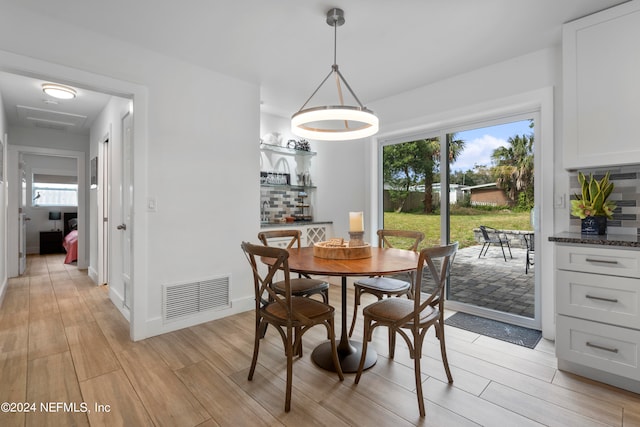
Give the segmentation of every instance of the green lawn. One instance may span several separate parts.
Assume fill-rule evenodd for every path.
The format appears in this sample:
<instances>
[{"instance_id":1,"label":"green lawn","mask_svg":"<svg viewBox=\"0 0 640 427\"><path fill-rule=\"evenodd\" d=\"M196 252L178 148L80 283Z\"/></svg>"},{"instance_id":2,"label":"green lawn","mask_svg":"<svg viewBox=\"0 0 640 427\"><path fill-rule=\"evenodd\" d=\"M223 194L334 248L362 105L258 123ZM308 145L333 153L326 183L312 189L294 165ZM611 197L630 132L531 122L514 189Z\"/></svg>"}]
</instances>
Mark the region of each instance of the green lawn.
<instances>
[{"instance_id":1,"label":"green lawn","mask_svg":"<svg viewBox=\"0 0 640 427\"><path fill-rule=\"evenodd\" d=\"M473 229L483 225L499 229L520 230L531 230L529 212L493 211L487 211L468 209L461 214L451 214L451 241L458 241L461 248L477 244L474 238ZM418 230L425 234L425 240L420 244L420 249L440 244L440 215L432 215L409 213L384 212L384 228L391 229Z\"/></svg>"}]
</instances>

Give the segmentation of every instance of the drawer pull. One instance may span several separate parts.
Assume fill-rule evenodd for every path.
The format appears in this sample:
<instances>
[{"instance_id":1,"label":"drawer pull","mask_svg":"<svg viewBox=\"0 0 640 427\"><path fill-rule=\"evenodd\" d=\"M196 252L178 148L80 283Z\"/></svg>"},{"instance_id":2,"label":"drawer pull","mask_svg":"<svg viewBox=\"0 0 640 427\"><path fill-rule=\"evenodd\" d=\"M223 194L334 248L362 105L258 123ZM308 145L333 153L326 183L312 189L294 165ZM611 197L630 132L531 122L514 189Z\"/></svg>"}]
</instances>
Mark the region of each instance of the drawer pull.
<instances>
[{"instance_id":1,"label":"drawer pull","mask_svg":"<svg viewBox=\"0 0 640 427\"><path fill-rule=\"evenodd\" d=\"M589 299L604 301L608 302L617 303L618 301L618 299L612 298L607 298L595 296L592 296L588 294L586 294L585 297Z\"/></svg>"},{"instance_id":2,"label":"drawer pull","mask_svg":"<svg viewBox=\"0 0 640 427\"><path fill-rule=\"evenodd\" d=\"M610 348L602 346L595 344L589 343L591 342L586 342L586 346L614 353L618 353L618 349L616 348Z\"/></svg>"},{"instance_id":3,"label":"drawer pull","mask_svg":"<svg viewBox=\"0 0 640 427\"><path fill-rule=\"evenodd\" d=\"M587 258L585 260L588 262L600 263L609 264L618 264L618 261L614 260L603 260Z\"/></svg>"}]
</instances>

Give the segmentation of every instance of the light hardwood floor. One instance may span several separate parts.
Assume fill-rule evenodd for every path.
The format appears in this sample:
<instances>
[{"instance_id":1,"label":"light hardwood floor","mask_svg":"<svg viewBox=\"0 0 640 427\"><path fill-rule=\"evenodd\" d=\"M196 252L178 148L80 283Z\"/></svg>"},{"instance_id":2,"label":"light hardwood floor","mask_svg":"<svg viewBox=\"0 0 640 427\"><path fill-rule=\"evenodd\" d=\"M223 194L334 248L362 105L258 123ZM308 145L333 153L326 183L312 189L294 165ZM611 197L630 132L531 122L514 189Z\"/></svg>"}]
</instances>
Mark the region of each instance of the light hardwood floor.
<instances>
[{"instance_id":1,"label":"light hardwood floor","mask_svg":"<svg viewBox=\"0 0 640 427\"><path fill-rule=\"evenodd\" d=\"M398 341L395 361L387 358L386 331L380 330L372 344L379 354L377 365L365 372L358 386L353 385L354 374L345 375L345 382L339 382L336 375L317 368L308 357L314 347L326 338L323 328L315 328L304 337L304 357L294 362L292 412L284 413L285 361L279 336L271 327L263 343L253 382L247 381L253 346L253 312L249 312L136 342L129 341L127 323L108 299L106 288L94 286L84 271L63 264L63 257L52 255L29 257L27 275L10 280L0 311L0 402L36 403L35 412L0 413L0 426L143 425L172 426L295 426L318 425L343 426L517 426L540 425L567 426L640 426L640 396L556 370L553 343L542 340L535 351L446 326L447 345L454 383L448 386L433 331L429 336L422 360L427 416L421 420L417 409L412 363L402 341ZM331 286L331 302L340 302L339 286ZM44 412L39 404L48 402L52 412ZM353 294L350 290L348 309L351 314ZM59 402L76 405L67 408L56 406ZM356 332L362 336L361 318Z\"/></svg>"}]
</instances>

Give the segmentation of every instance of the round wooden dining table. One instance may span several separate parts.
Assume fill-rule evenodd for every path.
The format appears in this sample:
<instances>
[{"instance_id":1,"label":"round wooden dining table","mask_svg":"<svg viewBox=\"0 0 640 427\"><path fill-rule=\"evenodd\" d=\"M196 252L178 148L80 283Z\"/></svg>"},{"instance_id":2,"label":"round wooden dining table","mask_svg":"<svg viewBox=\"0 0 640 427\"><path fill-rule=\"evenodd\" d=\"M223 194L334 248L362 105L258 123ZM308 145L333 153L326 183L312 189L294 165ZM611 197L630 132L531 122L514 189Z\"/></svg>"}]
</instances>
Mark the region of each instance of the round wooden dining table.
<instances>
[{"instance_id":1,"label":"round wooden dining table","mask_svg":"<svg viewBox=\"0 0 640 427\"><path fill-rule=\"evenodd\" d=\"M340 341L337 348L341 367L343 372L350 373L357 372L362 352L362 343L349 339L347 332L347 277L354 276L375 276L406 272L416 269L419 256L416 252L393 248L371 248L371 258L342 260L321 258L314 256L312 247L288 248L289 256L288 261L290 271L314 275L329 276L338 276L342 277L341 286L341 305L342 309ZM325 342L316 347L312 353L311 358L318 366L331 371L335 370L331 353L331 342ZM364 369L370 368L377 362L377 353L368 345Z\"/></svg>"}]
</instances>

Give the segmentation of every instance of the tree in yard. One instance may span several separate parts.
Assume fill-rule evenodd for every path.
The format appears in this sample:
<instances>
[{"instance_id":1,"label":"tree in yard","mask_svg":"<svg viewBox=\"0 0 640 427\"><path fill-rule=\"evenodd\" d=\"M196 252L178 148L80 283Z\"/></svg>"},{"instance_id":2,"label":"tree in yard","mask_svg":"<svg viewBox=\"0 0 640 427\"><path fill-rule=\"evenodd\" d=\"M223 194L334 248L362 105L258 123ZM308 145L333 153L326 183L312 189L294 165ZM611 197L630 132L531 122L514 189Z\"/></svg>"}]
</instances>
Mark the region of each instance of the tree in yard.
<instances>
[{"instance_id":1,"label":"tree in yard","mask_svg":"<svg viewBox=\"0 0 640 427\"><path fill-rule=\"evenodd\" d=\"M493 175L499 188L503 188L507 196L513 203L518 205L523 208L531 208L533 204L534 172L534 166L533 145L534 141L533 134L529 135L516 135L508 139L508 146L496 148L492 155L495 165L492 170Z\"/></svg>"},{"instance_id":2,"label":"tree in yard","mask_svg":"<svg viewBox=\"0 0 640 427\"><path fill-rule=\"evenodd\" d=\"M384 147L383 156L383 176L385 184L389 184L392 188L401 189L406 192L405 199L411 189L420 184L424 184L424 213L433 213L432 192L432 185L437 180L440 169L440 143L439 138L432 138L413 141ZM447 135L449 150L449 162L454 162L464 148L465 141L456 139L456 133ZM401 204L399 211L403 209Z\"/></svg>"}]
</instances>

